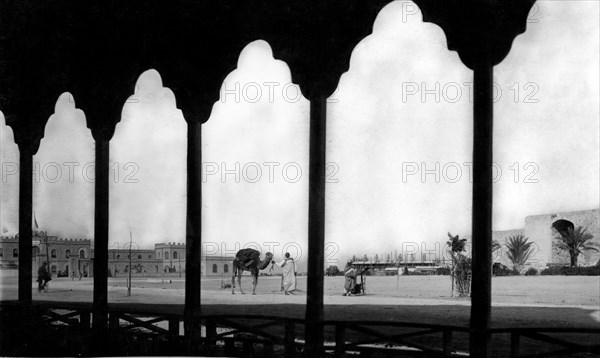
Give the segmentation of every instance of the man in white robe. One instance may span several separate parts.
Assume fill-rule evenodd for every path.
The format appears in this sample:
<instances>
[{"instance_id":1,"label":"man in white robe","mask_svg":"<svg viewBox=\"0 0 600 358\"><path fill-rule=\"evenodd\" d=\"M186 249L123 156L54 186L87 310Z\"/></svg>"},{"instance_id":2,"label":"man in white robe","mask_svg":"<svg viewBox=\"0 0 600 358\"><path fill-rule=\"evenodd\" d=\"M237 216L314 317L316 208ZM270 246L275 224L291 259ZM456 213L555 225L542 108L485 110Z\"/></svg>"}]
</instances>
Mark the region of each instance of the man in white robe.
<instances>
[{"instance_id":1,"label":"man in white robe","mask_svg":"<svg viewBox=\"0 0 600 358\"><path fill-rule=\"evenodd\" d=\"M284 291L285 295L287 295L292 292L296 289L296 268L294 260L291 258L289 253L286 253L284 259L276 264L282 268L282 287Z\"/></svg>"}]
</instances>

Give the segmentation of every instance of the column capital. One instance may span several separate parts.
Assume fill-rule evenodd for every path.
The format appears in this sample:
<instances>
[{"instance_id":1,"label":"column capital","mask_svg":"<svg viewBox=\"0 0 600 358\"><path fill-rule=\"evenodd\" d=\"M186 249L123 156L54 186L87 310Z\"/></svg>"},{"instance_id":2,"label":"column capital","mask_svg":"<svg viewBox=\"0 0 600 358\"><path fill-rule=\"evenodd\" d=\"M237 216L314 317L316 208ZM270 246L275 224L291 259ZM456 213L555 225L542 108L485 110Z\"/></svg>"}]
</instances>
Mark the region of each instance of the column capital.
<instances>
[{"instance_id":1,"label":"column capital","mask_svg":"<svg viewBox=\"0 0 600 358\"><path fill-rule=\"evenodd\" d=\"M285 6L276 6L261 10L269 16L257 25L260 38L264 39L271 45L274 58L285 61L291 69L292 82L299 85L303 95L310 100L329 97L337 88L341 75L349 70L351 56L355 46L372 32L374 22L380 10L391 1L387 0L377 0L368 2L357 0L303 1L287 1Z\"/></svg>"},{"instance_id":2,"label":"column capital","mask_svg":"<svg viewBox=\"0 0 600 358\"><path fill-rule=\"evenodd\" d=\"M43 122L39 119L43 115L39 114L34 116L28 115L20 115L13 112L9 112L5 109L1 109L5 115L6 120L6 124L12 128L15 142L21 155L35 155L38 151L41 139L44 133ZM49 114L44 114L44 116L49 116Z\"/></svg>"},{"instance_id":3,"label":"column capital","mask_svg":"<svg viewBox=\"0 0 600 358\"><path fill-rule=\"evenodd\" d=\"M458 52L461 60L468 68L473 69L481 54L487 48L490 52L490 58L492 66L499 64L509 54L514 38L526 30L527 15L536 0L414 0L423 13L423 21L433 23L441 27L446 36L448 49Z\"/></svg>"}]
</instances>

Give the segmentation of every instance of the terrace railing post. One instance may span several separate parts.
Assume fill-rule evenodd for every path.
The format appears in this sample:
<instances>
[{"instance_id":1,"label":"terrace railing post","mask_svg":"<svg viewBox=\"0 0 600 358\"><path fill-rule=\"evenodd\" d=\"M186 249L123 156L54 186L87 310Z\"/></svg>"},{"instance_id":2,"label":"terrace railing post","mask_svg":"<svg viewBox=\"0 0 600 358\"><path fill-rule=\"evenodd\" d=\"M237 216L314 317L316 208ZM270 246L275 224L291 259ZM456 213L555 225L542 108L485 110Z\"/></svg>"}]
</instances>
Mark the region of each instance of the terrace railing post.
<instances>
[{"instance_id":1,"label":"terrace railing post","mask_svg":"<svg viewBox=\"0 0 600 358\"><path fill-rule=\"evenodd\" d=\"M335 330L335 357L338 358L345 357L345 328L346 327L341 324L337 324Z\"/></svg>"},{"instance_id":2,"label":"terrace railing post","mask_svg":"<svg viewBox=\"0 0 600 358\"><path fill-rule=\"evenodd\" d=\"M449 329L447 329L443 331L443 336L442 349L445 356L450 356L452 351L452 341L453 331Z\"/></svg>"},{"instance_id":3,"label":"terrace railing post","mask_svg":"<svg viewBox=\"0 0 600 358\"><path fill-rule=\"evenodd\" d=\"M200 339L198 324L201 310L200 304L201 298L201 216L202 194L201 180L202 174L202 127L202 123L191 116L186 116L188 125L187 182L186 248L185 281L184 333L188 350L192 347L195 339Z\"/></svg>"},{"instance_id":4,"label":"terrace railing post","mask_svg":"<svg viewBox=\"0 0 600 358\"><path fill-rule=\"evenodd\" d=\"M325 207L325 169L326 129L326 97L321 97L310 100L310 130L309 169L309 208L308 251L307 294L305 338L306 342L305 349L307 356L315 357L320 356L323 345L322 327L323 313L324 255Z\"/></svg>"},{"instance_id":5,"label":"terrace railing post","mask_svg":"<svg viewBox=\"0 0 600 358\"><path fill-rule=\"evenodd\" d=\"M169 345L175 353L173 354L181 354L179 349L179 335L180 321L178 317L168 317L168 339Z\"/></svg>"},{"instance_id":6,"label":"terrace railing post","mask_svg":"<svg viewBox=\"0 0 600 358\"><path fill-rule=\"evenodd\" d=\"M490 357L490 349L491 289L491 277L492 255L491 249L492 237L492 209L493 121L493 67L490 56L489 41L484 41L481 52L474 65L474 127L473 160L472 244L472 267L474 268L472 276L472 300L470 320L470 355L476 357Z\"/></svg>"},{"instance_id":7,"label":"terrace railing post","mask_svg":"<svg viewBox=\"0 0 600 358\"><path fill-rule=\"evenodd\" d=\"M181 347L181 343L179 340L179 318L175 316L169 316L167 319L168 324L167 329L168 329L167 340L167 346L170 351L175 355L179 355L183 354Z\"/></svg>"},{"instance_id":8,"label":"terrace railing post","mask_svg":"<svg viewBox=\"0 0 600 358\"><path fill-rule=\"evenodd\" d=\"M178 318L176 317L170 317L168 320L168 326L169 336L171 337L180 335L179 334L179 324L180 322Z\"/></svg>"},{"instance_id":9,"label":"terrace railing post","mask_svg":"<svg viewBox=\"0 0 600 358\"><path fill-rule=\"evenodd\" d=\"M112 335L117 335L117 332L119 328L119 317L117 313L113 312L114 313L110 313L109 318L109 329Z\"/></svg>"},{"instance_id":10,"label":"terrace railing post","mask_svg":"<svg viewBox=\"0 0 600 358\"><path fill-rule=\"evenodd\" d=\"M264 352L263 355L265 358L269 358L273 357L274 351L274 345L272 341L269 340L263 343L263 348Z\"/></svg>"},{"instance_id":11,"label":"terrace railing post","mask_svg":"<svg viewBox=\"0 0 600 358\"><path fill-rule=\"evenodd\" d=\"M18 299L21 304L30 304L32 300L32 286L33 282L32 277L32 197L33 183L32 178L33 152L29 146L25 145L19 145L20 154L19 195L19 244L18 271L19 275L18 282Z\"/></svg>"},{"instance_id":12,"label":"terrace railing post","mask_svg":"<svg viewBox=\"0 0 600 358\"><path fill-rule=\"evenodd\" d=\"M99 136L96 140L95 147L95 205L94 228L94 257L93 268L94 272L93 285L93 316L92 327L97 338L94 341L100 352L108 346L106 344L108 336L108 301L107 297L108 275L108 252L109 230L109 150L110 148L109 139L105 138Z\"/></svg>"},{"instance_id":13,"label":"terrace railing post","mask_svg":"<svg viewBox=\"0 0 600 358\"><path fill-rule=\"evenodd\" d=\"M253 344L248 340L243 340L243 354L249 356L253 353Z\"/></svg>"},{"instance_id":14,"label":"terrace railing post","mask_svg":"<svg viewBox=\"0 0 600 358\"><path fill-rule=\"evenodd\" d=\"M86 310L80 312L80 328L84 331L86 331L90 329L90 325L91 317L90 312Z\"/></svg>"},{"instance_id":15,"label":"terrace railing post","mask_svg":"<svg viewBox=\"0 0 600 358\"><path fill-rule=\"evenodd\" d=\"M226 356L233 356L235 353L235 338L233 337L231 338L225 338L224 341L225 348L225 352L224 352Z\"/></svg>"},{"instance_id":16,"label":"terrace railing post","mask_svg":"<svg viewBox=\"0 0 600 358\"><path fill-rule=\"evenodd\" d=\"M295 325L294 321L289 320L285 322L284 343L285 341L285 351L286 357L294 357L296 349L295 344Z\"/></svg>"},{"instance_id":17,"label":"terrace railing post","mask_svg":"<svg viewBox=\"0 0 600 358\"><path fill-rule=\"evenodd\" d=\"M209 353L213 354L216 348L216 337L217 333L216 326L216 321L213 319L207 319L205 328L206 330L206 346L208 350Z\"/></svg>"},{"instance_id":18,"label":"terrace railing post","mask_svg":"<svg viewBox=\"0 0 600 358\"><path fill-rule=\"evenodd\" d=\"M517 357L520 353L520 334L517 332L511 332L511 343L510 357Z\"/></svg>"}]
</instances>

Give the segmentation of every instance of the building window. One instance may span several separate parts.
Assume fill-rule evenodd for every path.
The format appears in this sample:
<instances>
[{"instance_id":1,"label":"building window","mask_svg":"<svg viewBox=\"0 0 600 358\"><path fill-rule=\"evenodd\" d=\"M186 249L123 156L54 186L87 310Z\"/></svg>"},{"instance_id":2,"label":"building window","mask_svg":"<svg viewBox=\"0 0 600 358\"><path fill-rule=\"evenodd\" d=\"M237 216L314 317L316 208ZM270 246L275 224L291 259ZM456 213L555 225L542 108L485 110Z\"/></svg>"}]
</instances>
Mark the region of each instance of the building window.
<instances>
[{"instance_id":1,"label":"building window","mask_svg":"<svg viewBox=\"0 0 600 358\"><path fill-rule=\"evenodd\" d=\"M157 252L157 258L161 259L160 258L160 252Z\"/></svg>"},{"instance_id":2,"label":"building window","mask_svg":"<svg viewBox=\"0 0 600 358\"><path fill-rule=\"evenodd\" d=\"M69 258L71 254L70 250L66 250L65 254L67 259L68 258Z\"/></svg>"},{"instance_id":3,"label":"building window","mask_svg":"<svg viewBox=\"0 0 600 358\"><path fill-rule=\"evenodd\" d=\"M56 275L57 271L57 269L56 265L52 265L51 267L51 271L52 275Z\"/></svg>"},{"instance_id":4,"label":"building window","mask_svg":"<svg viewBox=\"0 0 600 358\"><path fill-rule=\"evenodd\" d=\"M213 264L212 271L214 273L218 273L218 268L217 264Z\"/></svg>"},{"instance_id":5,"label":"building window","mask_svg":"<svg viewBox=\"0 0 600 358\"><path fill-rule=\"evenodd\" d=\"M39 256L40 252L40 251L39 247L35 246L32 249L32 258ZM1 254L0 256L2 256Z\"/></svg>"},{"instance_id":6,"label":"building window","mask_svg":"<svg viewBox=\"0 0 600 358\"><path fill-rule=\"evenodd\" d=\"M56 249L52 249L51 252L51 258L56 258Z\"/></svg>"},{"instance_id":7,"label":"building window","mask_svg":"<svg viewBox=\"0 0 600 358\"><path fill-rule=\"evenodd\" d=\"M3 257L3 248L0 248L0 257Z\"/></svg>"},{"instance_id":8,"label":"building window","mask_svg":"<svg viewBox=\"0 0 600 358\"><path fill-rule=\"evenodd\" d=\"M84 259L85 257L85 252L82 248L79 252L79 258Z\"/></svg>"},{"instance_id":9,"label":"building window","mask_svg":"<svg viewBox=\"0 0 600 358\"><path fill-rule=\"evenodd\" d=\"M159 267L157 266L155 266L156 273L160 272L159 271Z\"/></svg>"},{"instance_id":10,"label":"building window","mask_svg":"<svg viewBox=\"0 0 600 358\"><path fill-rule=\"evenodd\" d=\"M228 264L224 264L224 268L223 271L224 273L228 273Z\"/></svg>"},{"instance_id":11,"label":"building window","mask_svg":"<svg viewBox=\"0 0 600 358\"><path fill-rule=\"evenodd\" d=\"M173 252L173 259L177 259L178 256L177 255L178 253L177 252Z\"/></svg>"},{"instance_id":12,"label":"building window","mask_svg":"<svg viewBox=\"0 0 600 358\"><path fill-rule=\"evenodd\" d=\"M138 255L138 259L142 259L142 255Z\"/></svg>"},{"instance_id":13,"label":"building window","mask_svg":"<svg viewBox=\"0 0 600 358\"><path fill-rule=\"evenodd\" d=\"M120 255L117 255L117 259L120 259Z\"/></svg>"},{"instance_id":14,"label":"building window","mask_svg":"<svg viewBox=\"0 0 600 358\"><path fill-rule=\"evenodd\" d=\"M167 259L169 259L169 252L165 252L164 254L164 258Z\"/></svg>"},{"instance_id":15,"label":"building window","mask_svg":"<svg viewBox=\"0 0 600 358\"><path fill-rule=\"evenodd\" d=\"M149 254L148 259L152 259L152 255L150 255Z\"/></svg>"},{"instance_id":16,"label":"building window","mask_svg":"<svg viewBox=\"0 0 600 358\"><path fill-rule=\"evenodd\" d=\"M18 257L18 249L14 248L16 249L13 249L13 257L16 258Z\"/></svg>"}]
</instances>

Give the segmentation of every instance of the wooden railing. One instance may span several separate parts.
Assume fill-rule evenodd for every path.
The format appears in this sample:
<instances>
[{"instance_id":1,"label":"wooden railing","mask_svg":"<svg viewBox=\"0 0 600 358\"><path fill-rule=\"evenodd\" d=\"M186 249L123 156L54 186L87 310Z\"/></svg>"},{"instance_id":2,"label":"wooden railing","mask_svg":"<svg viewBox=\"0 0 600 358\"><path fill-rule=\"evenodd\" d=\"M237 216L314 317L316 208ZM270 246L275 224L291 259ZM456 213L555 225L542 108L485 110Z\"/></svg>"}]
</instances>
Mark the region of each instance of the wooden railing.
<instances>
[{"instance_id":1,"label":"wooden railing","mask_svg":"<svg viewBox=\"0 0 600 358\"><path fill-rule=\"evenodd\" d=\"M447 357L468 356L468 327L391 321L387 322L362 320L350 321L329 320L323 322L324 342L324 355L342 357L351 352L366 356L374 353L387 356ZM198 322L199 336L187 353L220 356L245 356L259 352L263 357L280 356L292 357L304 356L305 323L303 319L265 315L202 315ZM162 353L185 354L181 349L183 341L183 305L109 304L109 329L111 337L139 337L126 343L136 345L164 346ZM582 353L600 356L600 328L495 328L490 330L493 349L498 351L501 356L520 357L544 357ZM31 306L39 313L44 324L56 326L68 326L79 335L90 335L92 309L90 303L76 303L37 301ZM19 305L16 301L0 302L0 310ZM523 343L523 337L529 342L537 342L535 350ZM149 355L160 352L150 346L143 351Z\"/></svg>"}]
</instances>

